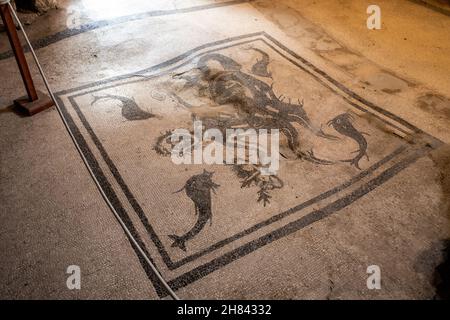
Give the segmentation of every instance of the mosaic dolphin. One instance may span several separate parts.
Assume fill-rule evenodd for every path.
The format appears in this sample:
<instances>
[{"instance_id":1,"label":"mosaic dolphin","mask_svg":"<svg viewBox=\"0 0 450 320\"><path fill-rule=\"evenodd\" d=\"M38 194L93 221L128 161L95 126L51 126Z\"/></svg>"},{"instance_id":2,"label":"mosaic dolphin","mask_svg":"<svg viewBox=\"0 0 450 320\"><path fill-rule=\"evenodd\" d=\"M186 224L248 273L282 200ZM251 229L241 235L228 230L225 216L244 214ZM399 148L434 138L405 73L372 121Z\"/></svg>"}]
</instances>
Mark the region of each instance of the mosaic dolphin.
<instances>
[{"instance_id":1,"label":"mosaic dolphin","mask_svg":"<svg viewBox=\"0 0 450 320\"><path fill-rule=\"evenodd\" d=\"M365 133L359 131L354 127L352 123L353 117L349 113L345 113L337 116L328 122L328 125L333 127L337 132L354 140L360 148L352 153L358 153L356 157L346 160L340 160L343 162L349 162L357 168L361 170L359 165L359 161L365 156L369 159L367 152L367 148L368 146L367 141L363 135Z\"/></svg>"},{"instance_id":2,"label":"mosaic dolphin","mask_svg":"<svg viewBox=\"0 0 450 320\"><path fill-rule=\"evenodd\" d=\"M121 102L121 113L124 118L130 121L141 120L145 120L156 116L148 112L141 109L134 100L126 97L115 95L106 94L101 96L94 96L94 100L90 103L93 105L98 101L104 99L112 99L117 100Z\"/></svg>"}]
</instances>

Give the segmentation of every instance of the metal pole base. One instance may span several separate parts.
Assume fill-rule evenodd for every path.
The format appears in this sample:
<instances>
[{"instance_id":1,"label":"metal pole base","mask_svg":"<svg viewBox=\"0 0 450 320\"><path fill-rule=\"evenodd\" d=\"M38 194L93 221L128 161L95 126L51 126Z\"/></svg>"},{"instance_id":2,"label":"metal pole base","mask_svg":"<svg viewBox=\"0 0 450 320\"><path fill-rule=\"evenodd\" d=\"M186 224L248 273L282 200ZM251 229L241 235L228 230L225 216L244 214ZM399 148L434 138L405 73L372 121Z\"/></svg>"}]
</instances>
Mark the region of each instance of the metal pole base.
<instances>
[{"instance_id":1,"label":"metal pole base","mask_svg":"<svg viewBox=\"0 0 450 320\"><path fill-rule=\"evenodd\" d=\"M54 104L50 97L46 94L38 90L36 90L38 98L31 102L27 96L22 97L14 101L15 106L26 113L27 115L31 116L35 114L45 110L53 106Z\"/></svg>"}]
</instances>

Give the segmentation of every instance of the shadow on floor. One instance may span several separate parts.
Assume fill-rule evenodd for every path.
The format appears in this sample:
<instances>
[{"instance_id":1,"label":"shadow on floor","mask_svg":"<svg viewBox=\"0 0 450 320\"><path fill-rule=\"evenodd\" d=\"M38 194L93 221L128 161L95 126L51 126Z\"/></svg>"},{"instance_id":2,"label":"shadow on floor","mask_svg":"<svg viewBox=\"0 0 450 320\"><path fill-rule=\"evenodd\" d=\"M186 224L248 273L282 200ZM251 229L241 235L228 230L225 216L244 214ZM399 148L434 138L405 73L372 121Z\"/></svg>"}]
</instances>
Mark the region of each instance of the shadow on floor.
<instances>
[{"instance_id":1,"label":"shadow on floor","mask_svg":"<svg viewBox=\"0 0 450 320\"><path fill-rule=\"evenodd\" d=\"M450 300L450 239L444 240L444 247L443 251L444 259L440 265L436 267L434 277L434 284L436 287L436 299L441 300Z\"/></svg>"},{"instance_id":2,"label":"shadow on floor","mask_svg":"<svg viewBox=\"0 0 450 320\"><path fill-rule=\"evenodd\" d=\"M27 117L29 116L24 109L21 108L16 106L16 105L13 104L5 107L0 107L0 116L1 114L10 113L14 113L18 116L22 118Z\"/></svg>"}]
</instances>

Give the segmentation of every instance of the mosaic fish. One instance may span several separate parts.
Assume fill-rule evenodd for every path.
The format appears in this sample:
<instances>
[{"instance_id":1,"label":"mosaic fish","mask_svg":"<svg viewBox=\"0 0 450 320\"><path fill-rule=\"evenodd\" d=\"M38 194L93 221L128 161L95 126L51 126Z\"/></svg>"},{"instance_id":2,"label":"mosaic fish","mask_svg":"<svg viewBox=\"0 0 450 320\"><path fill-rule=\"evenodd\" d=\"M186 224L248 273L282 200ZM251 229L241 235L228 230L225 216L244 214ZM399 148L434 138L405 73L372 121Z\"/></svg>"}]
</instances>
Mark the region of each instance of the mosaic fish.
<instances>
[{"instance_id":1,"label":"mosaic fish","mask_svg":"<svg viewBox=\"0 0 450 320\"><path fill-rule=\"evenodd\" d=\"M352 125L353 116L347 113L345 113L337 116L333 119L328 122L328 125L333 127L337 132L352 139L359 145L359 149L352 153L358 153L356 157L346 160L342 160L342 162L349 162L357 168L361 170L359 163L364 156L368 159L367 150L368 145L367 141L363 135L365 133L359 131Z\"/></svg>"},{"instance_id":2,"label":"mosaic fish","mask_svg":"<svg viewBox=\"0 0 450 320\"><path fill-rule=\"evenodd\" d=\"M189 179L188 179L183 188L176 192L177 193L185 190L186 194L195 204L195 212L198 218L194 226L182 236L174 235L168 235L173 240L172 247L177 247L186 252L186 242L197 236L203 229L209 220L212 225L212 210L211 191L215 193L215 189L219 187L219 185L213 182L212 179L213 172L209 172L205 170L202 174L195 175Z\"/></svg>"}]
</instances>

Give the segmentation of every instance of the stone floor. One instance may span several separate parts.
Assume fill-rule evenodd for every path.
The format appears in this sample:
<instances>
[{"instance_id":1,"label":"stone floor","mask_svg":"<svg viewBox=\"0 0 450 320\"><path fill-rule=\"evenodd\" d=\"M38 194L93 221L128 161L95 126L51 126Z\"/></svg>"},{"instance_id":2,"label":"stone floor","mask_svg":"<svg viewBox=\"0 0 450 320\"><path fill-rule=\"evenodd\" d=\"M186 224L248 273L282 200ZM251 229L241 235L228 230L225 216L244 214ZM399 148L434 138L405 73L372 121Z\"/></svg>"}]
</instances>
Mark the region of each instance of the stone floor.
<instances>
[{"instance_id":1,"label":"stone floor","mask_svg":"<svg viewBox=\"0 0 450 320\"><path fill-rule=\"evenodd\" d=\"M442 262L443 240L450 238L449 204L450 184L450 58L450 9L438 1L426 6L422 1L377 1L382 10L382 30L370 31L366 28L366 9L371 1L296 1L292 0L268 1L187 0L169 1L128 1L126 6L119 1L61 1L58 9L39 17L27 30L54 91L58 92L138 71L171 59L205 43L258 30L272 34L350 89L444 143L383 185L333 215L266 245L178 289L176 294L185 299L256 298L291 299L430 299L435 297L434 268ZM13 100L25 93L4 34L0 33L0 122L2 130L0 164L0 252L0 297L7 299L161 299L124 233L98 191L54 108L31 117L22 117L12 106ZM374 263L382 269L382 290L368 290L366 268ZM82 290L68 290L66 269L70 265L79 265L82 271ZM32 67L37 87L44 89L36 69Z\"/></svg>"}]
</instances>

